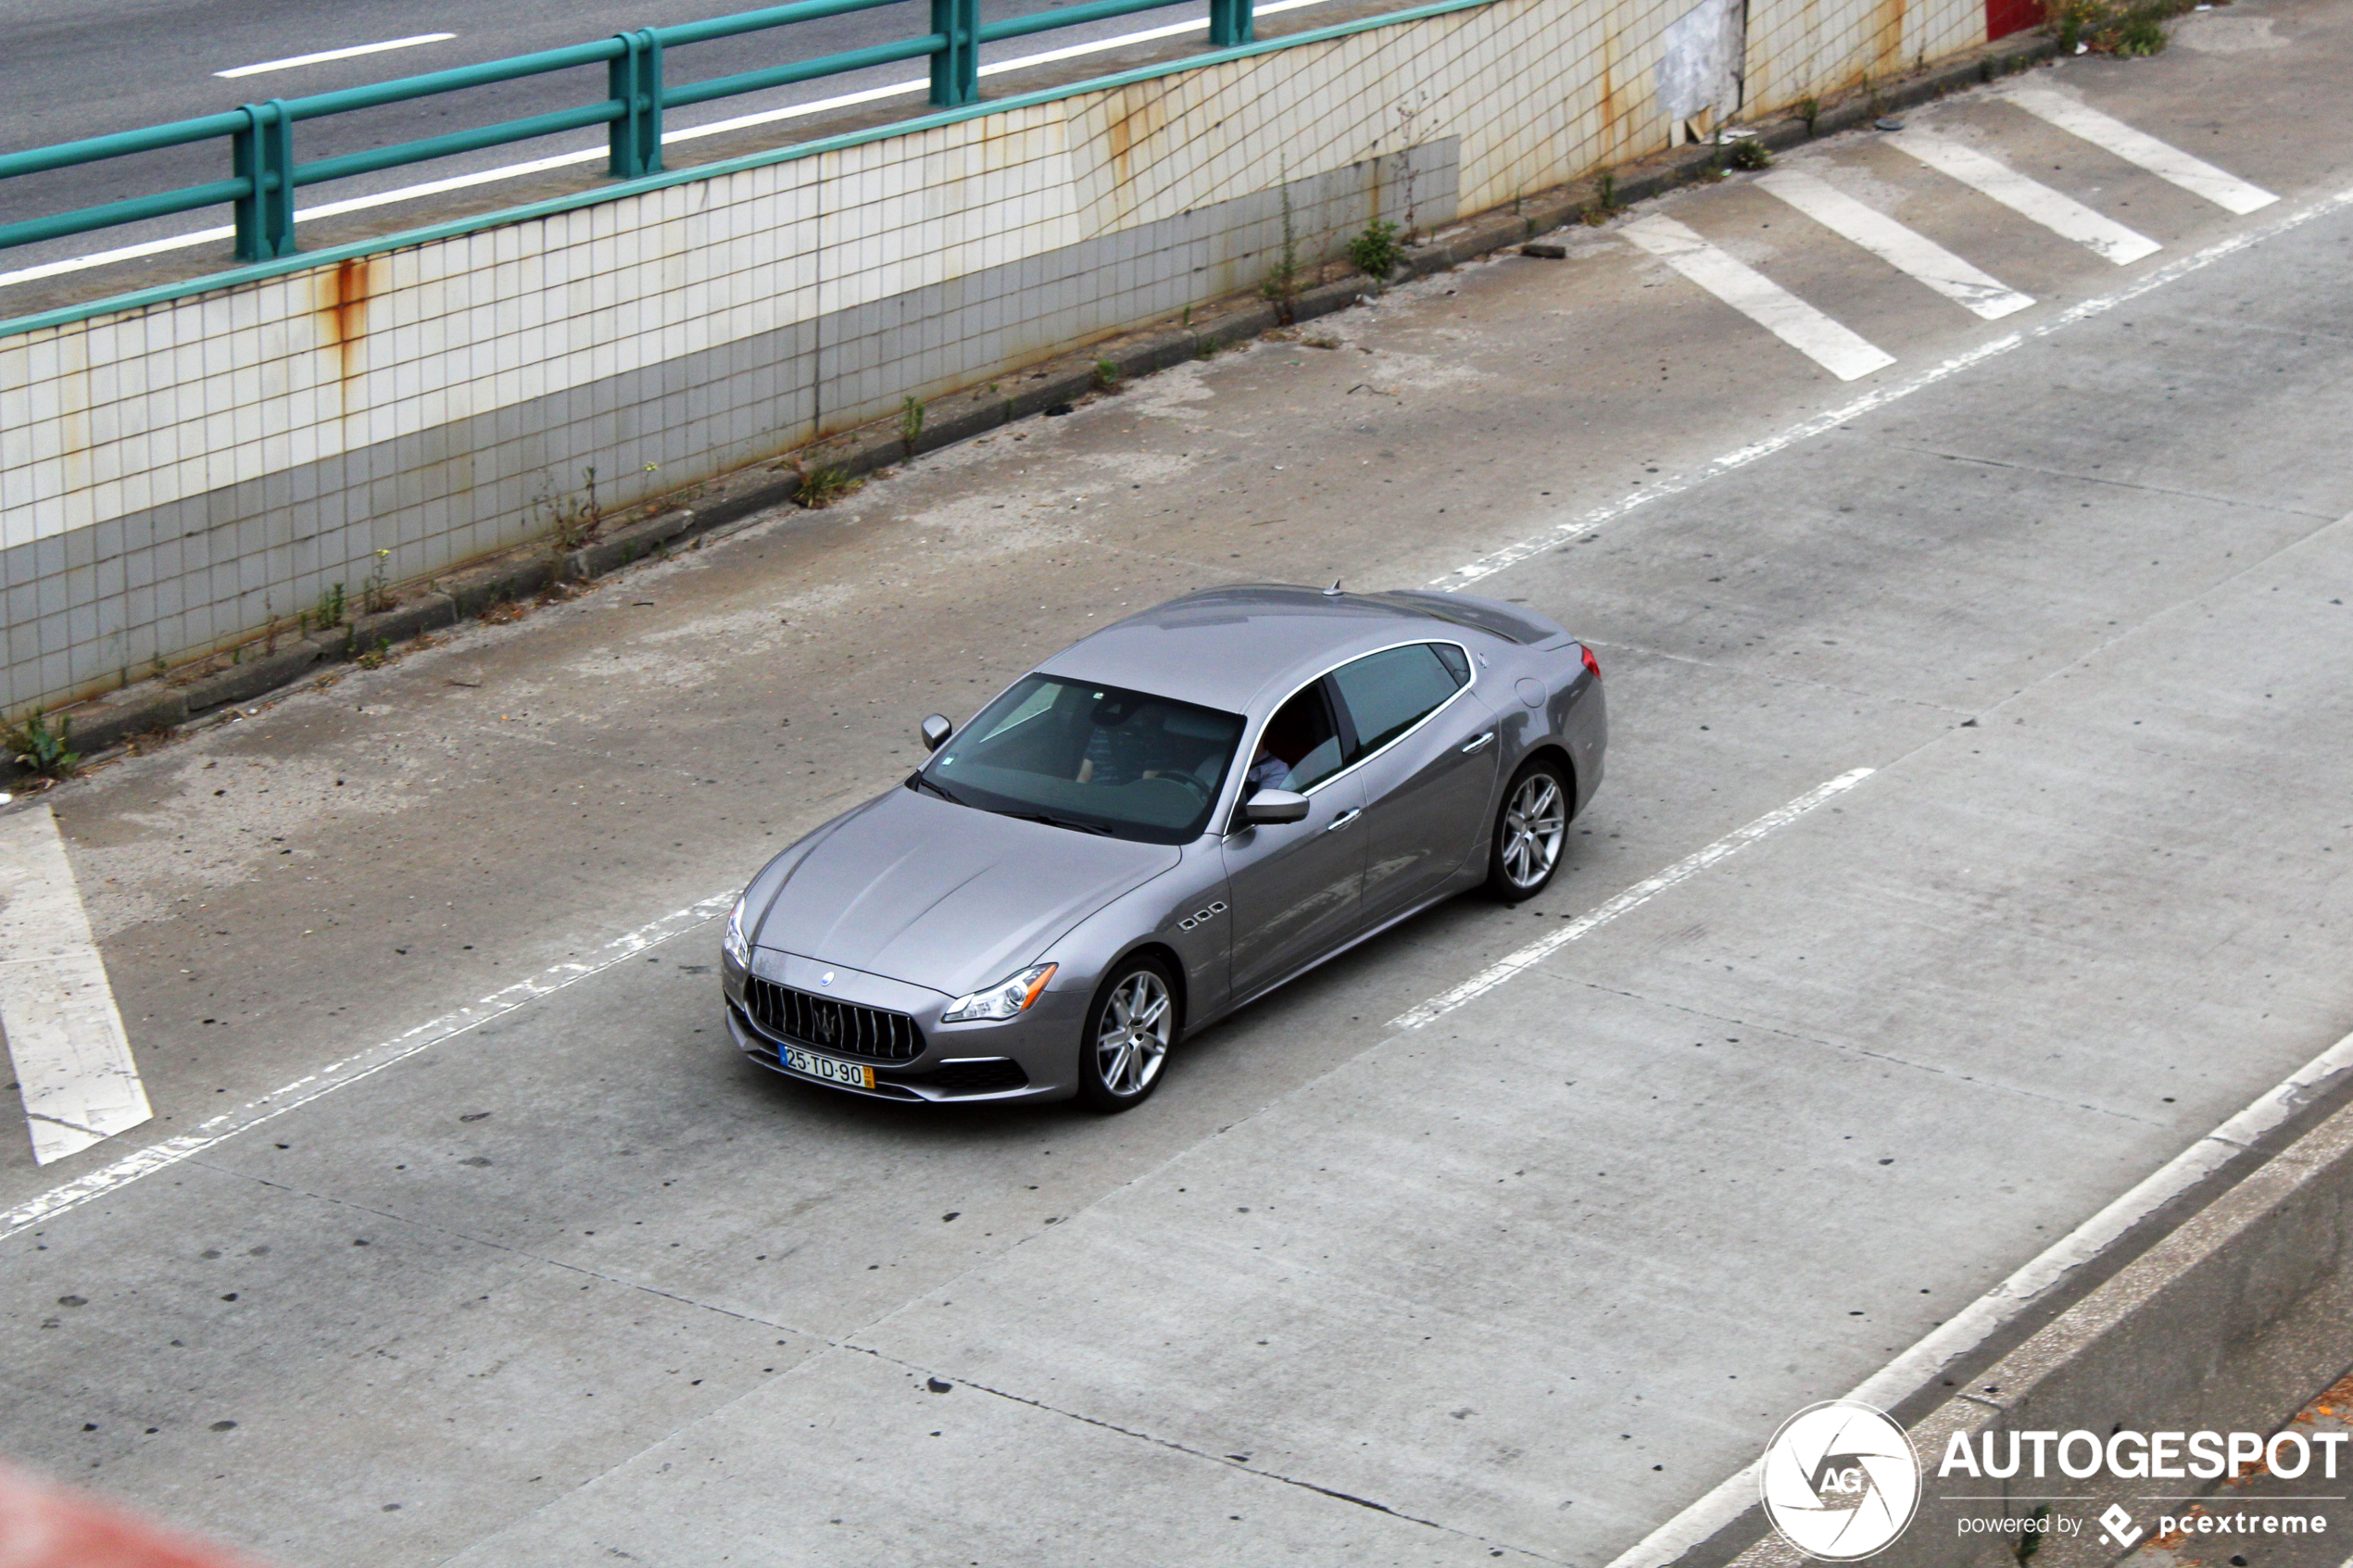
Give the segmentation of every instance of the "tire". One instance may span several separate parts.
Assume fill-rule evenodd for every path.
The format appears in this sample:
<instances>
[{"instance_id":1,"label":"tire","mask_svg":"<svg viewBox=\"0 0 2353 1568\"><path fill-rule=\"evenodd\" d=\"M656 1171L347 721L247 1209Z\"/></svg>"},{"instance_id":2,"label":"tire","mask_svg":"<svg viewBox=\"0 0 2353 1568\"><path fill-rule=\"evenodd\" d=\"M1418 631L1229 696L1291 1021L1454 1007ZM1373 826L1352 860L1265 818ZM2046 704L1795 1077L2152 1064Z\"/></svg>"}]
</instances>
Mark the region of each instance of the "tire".
<instances>
[{"instance_id":1,"label":"tire","mask_svg":"<svg viewBox=\"0 0 2353 1568\"><path fill-rule=\"evenodd\" d=\"M1163 961L1145 955L1122 961L1098 992L1079 1044L1079 1098L1090 1110L1109 1114L1131 1109L1151 1096L1164 1073L1166 1059L1181 1037L1181 1020L1173 976Z\"/></svg>"},{"instance_id":2,"label":"tire","mask_svg":"<svg viewBox=\"0 0 2353 1568\"><path fill-rule=\"evenodd\" d=\"M1516 904L1542 893L1559 867L1575 795L1560 763L1540 756L1522 767L1506 788L1491 834L1489 888L1506 904Z\"/></svg>"}]
</instances>

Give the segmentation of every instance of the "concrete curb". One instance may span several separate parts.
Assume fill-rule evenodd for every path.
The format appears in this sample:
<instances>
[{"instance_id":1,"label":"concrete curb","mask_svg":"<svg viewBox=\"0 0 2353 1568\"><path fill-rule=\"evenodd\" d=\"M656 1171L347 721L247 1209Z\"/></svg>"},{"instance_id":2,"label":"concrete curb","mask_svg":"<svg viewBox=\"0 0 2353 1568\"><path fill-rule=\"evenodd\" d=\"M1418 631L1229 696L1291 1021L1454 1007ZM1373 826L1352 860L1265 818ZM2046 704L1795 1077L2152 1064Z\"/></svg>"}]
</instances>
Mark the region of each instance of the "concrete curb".
<instances>
[{"instance_id":1,"label":"concrete curb","mask_svg":"<svg viewBox=\"0 0 2353 1568\"><path fill-rule=\"evenodd\" d=\"M2343 1266L2353 1253L2353 1105L2347 1105L2248 1173L1916 1423L1909 1431L1927 1474L1919 1511L1905 1535L1871 1561L1887 1568L2015 1568L2014 1536L1962 1532L1962 1520L2028 1514L2030 1501L1944 1501L1934 1473L1953 1436L2021 1431L2274 1431L2353 1362L2353 1271ZM2035 1568L2083 1568L2114 1562L2128 1554L2089 1524L2078 1534L2044 1537ZM2166 1483L2109 1481L2071 1508L2086 1517L2119 1500L2144 1528L2156 1514L2180 1508L2143 1499ZM1811 1561L1769 1534L1733 1559L1736 1568L1795 1568ZM2078 1486L2057 1476L1965 1483L1968 1492L2042 1495ZM2212 1486L2186 1483L2178 1496L2184 1502Z\"/></svg>"},{"instance_id":2,"label":"concrete curb","mask_svg":"<svg viewBox=\"0 0 2353 1568\"><path fill-rule=\"evenodd\" d=\"M397 591L396 607L326 631L274 639L260 656L238 659L192 679L182 671L62 709L72 725L71 744L89 761L100 760L141 736L161 733L310 678L317 666L358 659L569 583L597 578L798 498L804 475L830 471L849 480L1116 387L1120 383L1349 307L1389 285L1354 272L1310 288L1279 304L1254 295L1230 299L1174 327L1165 323L1118 334L925 404L918 433L909 442L897 418L873 422L692 487L635 521L614 525L569 551L541 540ZM1516 246L1594 211L1604 215L1695 181L1717 163L1720 148L1698 144L1612 169L1451 225L1428 243L1407 251L1394 282L1428 275ZM1812 125L1793 116L1759 126L1754 138L1776 151L1860 125L1881 115L2019 71L2057 53L2052 38L2020 33L1822 107Z\"/></svg>"}]
</instances>

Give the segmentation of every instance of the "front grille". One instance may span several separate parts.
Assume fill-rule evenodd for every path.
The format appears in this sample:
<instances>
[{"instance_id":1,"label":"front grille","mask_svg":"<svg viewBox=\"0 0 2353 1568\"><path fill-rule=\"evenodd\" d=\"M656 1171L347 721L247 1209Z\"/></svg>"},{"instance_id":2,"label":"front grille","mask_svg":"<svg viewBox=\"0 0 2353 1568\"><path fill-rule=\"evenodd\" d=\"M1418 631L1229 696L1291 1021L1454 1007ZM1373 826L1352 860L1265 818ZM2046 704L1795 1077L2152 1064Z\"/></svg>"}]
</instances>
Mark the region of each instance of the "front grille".
<instances>
[{"instance_id":1,"label":"front grille","mask_svg":"<svg viewBox=\"0 0 2353 1568\"><path fill-rule=\"evenodd\" d=\"M1023 1088L1029 1083L1026 1073L1018 1063L1007 1058L950 1063L920 1076L920 1081L951 1093L981 1093Z\"/></svg>"},{"instance_id":2,"label":"front grille","mask_svg":"<svg viewBox=\"0 0 2353 1568\"><path fill-rule=\"evenodd\" d=\"M761 1031L821 1051L883 1061L902 1062L913 1060L925 1048L924 1040L912 1017L902 1013L856 1005L784 986L756 976L746 977L744 1001L746 1012Z\"/></svg>"}]
</instances>

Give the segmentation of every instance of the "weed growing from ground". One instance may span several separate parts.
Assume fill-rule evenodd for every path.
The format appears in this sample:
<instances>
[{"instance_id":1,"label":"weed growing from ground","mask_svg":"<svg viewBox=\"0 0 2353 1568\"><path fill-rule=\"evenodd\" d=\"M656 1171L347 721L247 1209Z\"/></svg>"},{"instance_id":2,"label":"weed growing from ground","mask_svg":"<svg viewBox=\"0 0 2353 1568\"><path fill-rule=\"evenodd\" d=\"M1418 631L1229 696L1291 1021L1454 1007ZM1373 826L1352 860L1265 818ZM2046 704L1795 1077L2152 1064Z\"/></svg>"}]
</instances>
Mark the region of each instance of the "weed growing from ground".
<instances>
[{"instance_id":1,"label":"weed growing from ground","mask_svg":"<svg viewBox=\"0 0 2353 1568\"><path fill-rule=\"evenodd\" d=\"M1289 186L1286 162L1280 166L1281 241L1278 255L1261 285L1262 295L1277 306L1279 318L1287 323L1292 317L1292 302L1300 292L1303 268L1299 258L1294 212Z\"/></svg>"},{"instance_id":2,"label":"weed growing from ground","mask_svg":"<svg viewBox=\"0 0 2353 1568\"><path fill-rule=\"evenodd\" d=\"M374 552L375 569L362 585L360 602L362 615L377 614L393 608L396 601L388 587L385 572L391 551L381 548Z\"/></svg>"},{"instance_id":3,"label":"weed growing from ground","mask_svg":"<svg viewBox=\"0 0 2353 1568\"><path fill-rule=\"evenodd\" d=\"M5 732L5 742L15 761L50 784L71 778L79 771L82 756L70 749L71 719L60 717L55 730L50 729L44 716L36 712Z\"/></svg>"},{"instance_id":4,"label":"weed growing from ground","mask_svg":"<svg viewBox=\"0 0 2353 1568\"><path fill-rule=\"evenodd\" d=\"M1347 242L1346 252L1352 264L1377 282L1386 282L1403 259L1403 250L1398 239L1398 225L1385 220L1373 220L1363 232Z\"/></svg>"},{"instance_id":5,"label":"weed growing from ground","mask_svg":"<svg viewBox=\"0 0 2353 1568\"><path fill-rule=\"evenodd\" d=\"M1097 391L1109 393L1115 390L1123 380L1121 370L1114 362L1106 358L1098 358L1094 363L1092 375L1093 384Z\"/></svg>"},{"instance_id":6,"label":"weed growing from ground","mask_svg":"<svg viewBox=\"0 0 2353 1568\"><path fill-rule=\"evenodd\" d=\"M909 395L903 399L900 425L900 434L904 457L911 458L914 454L915 446L924 428L925 405L915 397Z\"/></svg>"},{"instance_id":7,"label":"weed growing from ground","mask_svg":"<svg viewBox=\"0 0 2353 1568\"><path fill-rule=\"evenodd\" d=\"M1595 205L1579 214L1580 220L1588 226L1599 226L1626 209L1615 200L1615 180L1613 171L1604 170L1599 175Z\"/></svg>"},{"instance_id":8,"label":"weed growing from ground","mask_svg":"<svg viewBox=\"0 0 2353 1568\"><path fill-rule=\"evenodd\" d=\"M2072 55L2081 45L2086 52L2109 53L2125 56L2145 56L2160 53L2167 44L2164 19L2188 8L2187 0L2141 0L2137 4L2108 0L2061 0L2055 12L2060 52Z\"/></svg>"},{"instance_id":9,"label":"weed growing from ground","mask_svg":"<svg viewBox=\"0 0 2353 1568\"><path fill-rule=\"evenodd\" d=\"M1760 170L1770 166L1773 161L1772 153L1759 141L1753 138L1743 138L1731 144L1726 161L1733 169L1745 171Z\"/></svg>"},{"instance_id":10,"label":"weed growing from ground","mask_svg":"<svg viewBox=\"0 0 2353 1568\"><path fill-rule=\"evenodd\" d=\"M796 463L794 467L799 478L794 499L806 509L822 509L859 489L861 483L850 476L846 470L836 467L809 470Z\"/></svg>"},{"instance_id":11,"label":"weed growing from ground","mask_svg":"<svg viewBox=\"0 0 2353 1568\"><path fill-rule=\"evenodd\" d=\"M2155 9L2141 9L2128 16L2117 28L2114 52L2121 56L2155 56L2166 47L2168 37L2160 16Z\"/></svg>"},{"instance_id":12,"label":"weed growing from ground","mask_svg":"<svg viewBox=\"0 0 2353 1568\"><path fill-rule=\"evenodd\" d=\"M565 555L593 539L603 521L598 493L598 470L593 465L584 469L585 485L583 494L557 495L546 486L533 500L534 510L544 511L549 519L551 543L557 555Z\"/></svg>"}]
</instances>

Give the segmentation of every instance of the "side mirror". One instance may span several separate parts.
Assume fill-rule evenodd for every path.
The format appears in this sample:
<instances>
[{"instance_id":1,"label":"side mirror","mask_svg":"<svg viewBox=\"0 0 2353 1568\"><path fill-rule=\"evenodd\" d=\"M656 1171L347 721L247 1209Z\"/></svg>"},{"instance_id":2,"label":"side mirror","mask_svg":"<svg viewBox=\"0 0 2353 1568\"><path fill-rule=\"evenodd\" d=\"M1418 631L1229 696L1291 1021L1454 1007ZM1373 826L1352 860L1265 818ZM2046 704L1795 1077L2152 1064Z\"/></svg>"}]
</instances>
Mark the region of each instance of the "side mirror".
<instances>
[{"instance_id":1,"label":"side mirror","mask_svg":"<svg viewBox=\"0 0 2353 1568\"><path fill-rule=\"evenodd\" d=\"M1300 822L1308 815L1311 803L1304 795L1290 791L1267 788L1260 790L1249 798L1244 807L1244 822L1251 825L1270 825Z\"/></svg>"},{"instance_id":2,"label":"side mirror","mask_svg":"<svg viewBox=\"0 0 2353 1568\"><path fill-rule=\"evenodd\" d=\"M921 736L928 751L937 751L953 734L953 725L944 715L934 714L923 720L920 728Z\"/></svg>"}]
</instances>

